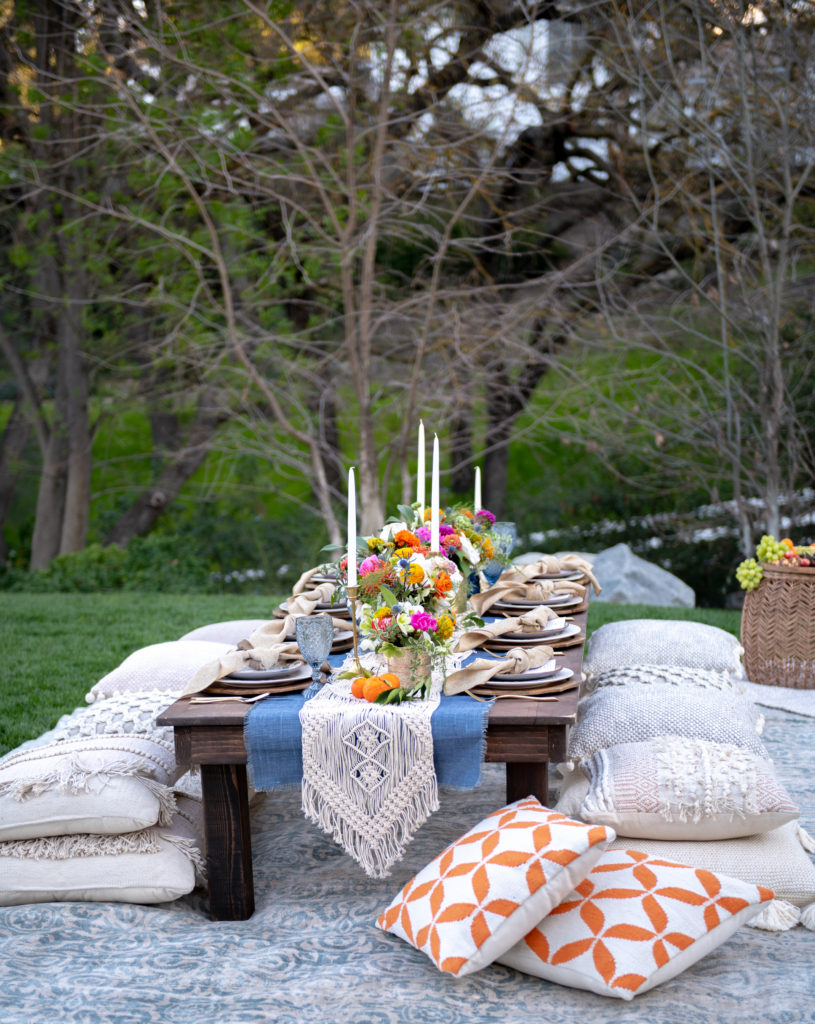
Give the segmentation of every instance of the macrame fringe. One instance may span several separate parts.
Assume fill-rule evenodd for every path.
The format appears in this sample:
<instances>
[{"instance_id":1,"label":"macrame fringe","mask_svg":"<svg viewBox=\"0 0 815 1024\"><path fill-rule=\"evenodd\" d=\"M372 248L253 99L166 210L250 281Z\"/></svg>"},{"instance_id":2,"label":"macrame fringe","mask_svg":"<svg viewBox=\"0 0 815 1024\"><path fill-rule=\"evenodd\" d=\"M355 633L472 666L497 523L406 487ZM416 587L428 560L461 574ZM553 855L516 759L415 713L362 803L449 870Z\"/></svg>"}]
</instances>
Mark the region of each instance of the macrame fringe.
<instances>
[{"instance_id":1,"label":"macrame fringe","mask_svg":"<svg viewBox=\"0 0 815 1024\"><path fill-rule=\"evenodd\" d=\"M432 813L439 809L437 786L433 785L413 794L392 829L384 830L358 829L324 800L323 794L313 785L304 779L302 786L302 805L305 816L327 834L357 861L369 877L381 879L389 877L391 865L401 858L413 835Z\"/></svg>"},{"instance_id":2,"label":"macrame fringe","mask_svg":"<svg viewBox=\"0 0 815 1024\"><path fill-rule=\"evenodd\" d=\"M815 851L815 839L798 823L797 830L798 837L802 846L807 852L814 853Z\"/></svg>"},{"instance_id":3,"label":"macrame fringe","mask_svg":"<svg viewBox=\"0 0 815 1024\"><path fill-rule=\"evenodd\" d=\"M158 842L159 831L155 826L140 831L115 835L96 835L86 834L66 835L24 840L13 840L0 843L0 857L15 857L30 860L64 860L81 857L116 856L128 854L147 854L159 852L161 848Z\"/></svg>"},{"instance_id":4,"label":"macrame fringe","mask_svg":"<svg viewBox=\"0 0 815 1024\"><path fill-rule=\"evenodd\" d=\"M157 823L160 827L170 825L173 816L177 810L175 795L171 789L148 776L138 775L138 781L158 800L159 808Z\"/></svg>"},{"instance_id":5,"label":"macrame fringe","mask_svg":"<svg viewBox=\"0 0 815 1024\"><path fill-rule=\"evenodd\" d=\"M194 839L170 832L164 831L160 835L161 839L178 850L191 861L195 872L196 886L206 886L207 880L206 864L199 845Z\"/></svg>"},{"instance_id":6,"label":"macrame fringe","mask_svg":"<svg viewBox=\"0 0 815 1024\"><path fill-rule=\"evenodd\" d=\"M787 931L794 927L801 921L802 915L801 909L785 900L773 899L764 905L759 913L747 923L750 927L758 929L777 932Z\"/></svg>"},{"instance_id":7,"label":"macrame fringe","mask_svg":"<svg viewBox=\"0 0 815 1024\"><path fill-rule=\"evenodd\" d=\"M150 778L151 766L145 761L122 760L109 762L101 767L90 767L78 758L68 758L59 766L36 777L12 779L0 783L0 796L8 795L19 802L41 795L50 790L56 789L63 793L77 794L90 791L94 784L99 783L103 785L110 779L116 777L139 777L140 781L145 782Z\"/></svg>"}]
</instances>

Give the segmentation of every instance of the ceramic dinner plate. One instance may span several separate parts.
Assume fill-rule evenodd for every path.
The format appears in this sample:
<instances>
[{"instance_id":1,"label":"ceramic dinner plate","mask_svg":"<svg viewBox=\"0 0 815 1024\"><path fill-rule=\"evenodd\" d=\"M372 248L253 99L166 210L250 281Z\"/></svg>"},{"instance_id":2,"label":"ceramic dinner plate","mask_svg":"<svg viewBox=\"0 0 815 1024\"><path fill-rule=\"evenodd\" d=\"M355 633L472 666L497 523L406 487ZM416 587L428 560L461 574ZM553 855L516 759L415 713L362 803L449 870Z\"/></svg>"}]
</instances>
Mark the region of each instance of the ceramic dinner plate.
<instances>
[{"instance_id":1,"label":"ceramic dinner plate","mask_svg":"<svg viewBox=\"0 0 815 1024\"><path fill-rule=\"evenodd\" d=\"M520 673L500 673L492 678L491 682L525 682L536 680L544 679L554 675L559 671L556 660L553 658L542 665L528 669L524 672Z\"/></svg>"},{"instance_id":2,"label":"ceramic dinner plate","mask_svg":"<svg viewBox=\"0 0 815 1024\"><path fill-rule=\"evenodd\" d=\"M241 670L240 674L236 674L225 677L217 681L218 686L238 689L242 686L255 687L261 682L272 686L276 684L285 685L293 684L299 681L311 678L311 671L308 665L300 663L295 663L287 669L285 675L278 674L273 676L264 673L278 670L259 670L250 677L246 674L254 670Z\"/></svg>"},{"instance_id":3,"label":"ceramic dinner plate","mask_svg":"<svg viewBox=\"0 0 815 1024\"><path fill-rule=\"evenodd\" d=\"M231 681L235 680L244 681L259 681L274 680L291 676L295 669L300 668L300 663L295 662L280 666L276 666L268 669L259 669L257 670L249 668L235 671L225 678Z\"/></svg>"},{"instance_id":4,"label":"ceramic dinner plate","mask_svg":"<svg viewBox=\"0 0 815 1024\"><path fill-rule=\"evenodd\" d=\"M494 647L505 648L519 646L535 646L539 644L553 643L561 640L568 639L580 633L580 627L574 623L566 623L558 632L542 634L507 634L495 637L484 645L488 650Z\"/></svg>"},{"instance_id":5,"label":"ceramic dinner plate","mask_svg":"<svg viewBox=\"0 0 815 1024\"><path fill-rule=\"evenodd\" d=\"M494 677L484 685L491 688L497 688L515 691L528 689L530 685L541 686L564 682L572 678L574 674L572 670L564 667L541 676L541 669L531 669L524 673L516 675Z\"/></svg>"},{"instance_id":6,"label":"ceramic dinner plate","mask_svg":"<svg viewBox=\"0 0 815 1024\"><path fill-rule=\"evenodd\" d=\"M567 581L580 579L585 574L579 570L563 570L557 573L548 573L536 575L533 579L540 580L560 580Z\"/></svg>"}]
</instances>

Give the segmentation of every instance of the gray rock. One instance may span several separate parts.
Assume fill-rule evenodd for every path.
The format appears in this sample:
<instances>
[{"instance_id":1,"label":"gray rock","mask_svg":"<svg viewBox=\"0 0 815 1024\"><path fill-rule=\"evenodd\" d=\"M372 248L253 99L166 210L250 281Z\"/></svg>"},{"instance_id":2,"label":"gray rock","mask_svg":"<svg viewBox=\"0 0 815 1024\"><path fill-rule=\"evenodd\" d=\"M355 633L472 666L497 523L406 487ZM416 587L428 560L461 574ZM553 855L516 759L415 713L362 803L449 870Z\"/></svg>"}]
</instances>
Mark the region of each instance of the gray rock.
<instances>
[{"instance_id":1,"label":"gray rock","mask_svg":"<svg viewBox=\"0 0 815 1024\"><path fill-rule=\"evenodd\" d=\"M591 600L625 604L645 604L676 607L695 607L695 594L692 588L671 573L633 553L628 545L620 543L593 556L594 572L602 588L602 593Z\"/></svg>"}]
</instances>

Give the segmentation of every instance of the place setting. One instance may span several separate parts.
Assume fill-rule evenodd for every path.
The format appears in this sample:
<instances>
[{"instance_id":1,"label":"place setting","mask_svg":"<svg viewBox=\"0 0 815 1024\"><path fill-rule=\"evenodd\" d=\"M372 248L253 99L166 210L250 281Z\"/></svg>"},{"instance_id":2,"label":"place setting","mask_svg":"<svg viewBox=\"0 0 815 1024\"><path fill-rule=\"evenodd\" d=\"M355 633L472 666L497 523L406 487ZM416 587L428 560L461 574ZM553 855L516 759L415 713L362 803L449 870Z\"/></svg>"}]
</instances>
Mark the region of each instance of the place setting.
<instances>
[{"instance_id":1,"label":"place setting","mask_svg":"<svg viewBox=\"0 0 815 1024\"><path fill-rule=\"evenodd\" d=\"M517 645L503 652L501 656L494 656L486 652L447 677L444 688L447 695L464 692L479 698L505 696L547 698L558 699L553 695L576 687L578 682L572 669L559 665L556 652L548 645L528 648Z\"/></svg>"}]
</instances>

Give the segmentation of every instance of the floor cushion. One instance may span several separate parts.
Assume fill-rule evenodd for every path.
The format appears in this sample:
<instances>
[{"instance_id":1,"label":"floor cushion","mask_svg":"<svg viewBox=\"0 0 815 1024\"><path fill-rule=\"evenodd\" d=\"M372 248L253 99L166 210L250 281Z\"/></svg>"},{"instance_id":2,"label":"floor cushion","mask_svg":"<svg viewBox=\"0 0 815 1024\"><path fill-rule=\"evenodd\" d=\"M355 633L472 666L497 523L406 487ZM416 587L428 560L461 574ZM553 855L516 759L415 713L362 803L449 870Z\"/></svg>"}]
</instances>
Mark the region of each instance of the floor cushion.
<instances>
[{"instance_id":1,"label":"floor cushion","mask_svg":"<svg viewBox=\"0 0 815 1024\"><path fill-rule=\"evenodd\" d=\"M97 736L73 739L10 753L0 760L0 840L23 839L81 833L122 833L168 823L175 806L170 788L178 773L173 746L140 736Z\"/></svg>"},{"instance_id":2,"label":"floor cushion","mask_svg":"<svg viewBox=\"0 0 815 1024\"><path fill-rule=\"evenodd\" d=\"M204 881L201 802L179 794L176 811L164 827L156 826L122 835L102 835L82 834L6 842L0 842L0 904L5 906L52 901L109 901L150 904L167 902L186 894Z\"/></svg>"},{"instance_id":3,"label":"floor cushion","mask_svg":"<svg viewBox=\"0 0 815 1024\"><path fill-rule=\"evenodd\" d=\"M230 644L234 649L242 640L247 639L258 629L267 623L270 619L252 619L250 620L231 620L204 625L188 632L179 639L184 642L195 641L204 641Z\"/></svg>"},{"instance_id":4,"label":"floor cushion","mask_svg":"<svg viewBox=\"0 0 815 1024\"><path fill-rule=\"evenodd\" d=\"M135 735L144 736L173 746L174 741L174 730L170 727L157 726L155 721L158 715L177 699L175 691L148 690L115 693L61 717L48 735L50 742L100 735Z\"/></svg>"},{"instance_id":5,"label":"floor cushion","mask_svg":"<svg viewBox=\"0 0 815 1024\"><path fill-rule=\"evenodd\" d=\"M487 965L522 937L585 876L615 834L608 828L584 825L541 805L533 796L511 804L489 815L457 840L410 880L378 919L377 926L400 937L426 954L440 970L462 977Z\"/></svg>"},{"instance_id":6,"label":"floor cushion","mask_svg":"<svg viewBox=\"0 0 815 1024\"><path fill-rule=\"evenodd\" d=\"M743 650L737 638L720 628L701 623L682 620L632 619L603 625L593 633L588 643L583 668L587 675L624 666L647 664L727 671L739 677L743 676L741 657Z\"/></svg>"},{"instance_id":7,"label":"floor cushion","mask_svg":"<svg viewBox=\"0 0 815 1024\"><path fill-rule=\"evenodd\" d=\"M614 745L581 761L577 785L565 785L565 802L558 801L557 808L584 821L611 826L618 835L663 839L726 839L769 831L799 816L799 810L777 778L772 762L743 748L681 737L661 736L643 742Z\"/></svg>"},{"instance_id":8,"label":"floor cushion","mask_svg":"<svg viewBox=\"0 0 815 1024\"><path fill-rule=\"evenodd\" d=\"M762 757L768 757L757 731L763 720L750 701L738 693L702 688L685 689L665 684L655 684L643 687L605 687L582 696L578 704L577 721L570 731L567 752L568 759L576 760L588 757L597 751L617 744L639 742L659 736L674 735L743 747Z\"/></svg>"},{"instance_id":9,"label":"floor cushion","mask_svg":"<svg viewBox=\"0 0 815 1024\"><path fill-rule=\"evenodd\" d=\"M171 641L150 645L133 652L118 666L97 682L85 696L86 703L90 703L116 693L155 690L165 691L180 694L197 670L218 659L223 655L234 649L235 644L200 641Z\"/></svg>"},{"instance_id":10,"label":"floor cushion","mask_svg":"<svg viewBox=\"0 0 815 1024\"><path fill-rule=\"evenodd\" d=\"M604 995L629 1000L680 974L725 941L739 926L758 914L773 895L770 890L702 869L657 858L636 850L607 850L570 895L512 948L497 957L499 962L550 981Z\"/></svg>"}]
</instances>

